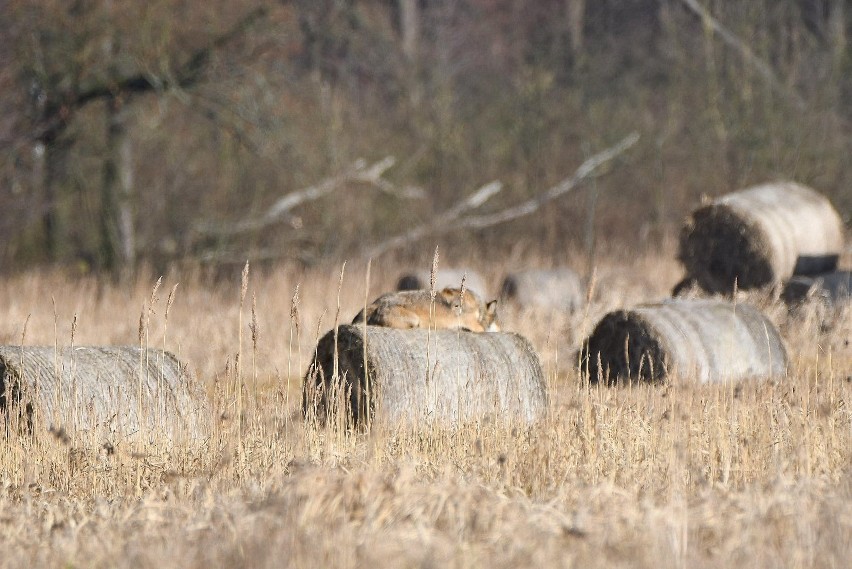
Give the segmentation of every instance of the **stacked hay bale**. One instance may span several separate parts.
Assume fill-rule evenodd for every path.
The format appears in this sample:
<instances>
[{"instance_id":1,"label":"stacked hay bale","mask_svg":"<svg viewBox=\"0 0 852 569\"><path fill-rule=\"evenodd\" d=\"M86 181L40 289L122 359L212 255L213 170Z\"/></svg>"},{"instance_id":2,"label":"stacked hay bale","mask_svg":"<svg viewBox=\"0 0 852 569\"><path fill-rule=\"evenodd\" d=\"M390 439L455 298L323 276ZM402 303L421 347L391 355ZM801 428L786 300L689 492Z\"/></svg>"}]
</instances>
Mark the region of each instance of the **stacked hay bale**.
<instances>
[{"instance_id":1,"label":"stacked hay bale","mask_svg":"<svg viewBox=\"0 0 852 569\"><path fill-rule=\"evenodd\" d=\"M737 381L753 377L766 377L784 375L787 363L785 347L776 327L758 310L750 305L700 299L696 300L671 300L608 313L596 326L581 351L581 368L588 372L590 381L647 380L660 380L675 372L681 377L693 377L702 382Z\"/></svg>"},{"instance_id":2,"label":"stacked hay bale","mask_svg":"<svg viewBox=\"0 0 852 569\"><path fill-rule=\"evenodd\" d=\"M159 350L122 346L83 347L63 348L23 346L0 346L0 394L0 406L7 416L23 416L32 428L35 417L44 425L51 425L69 432L102 429L124 436L146 436L153 431L175 439L200 439L209 434L212 421L205 393L185 364L170 353Z\"/></svg>"},{"instance_id":3,"label":"stacked hay bale","mask_svg":"<svg viewBox=\"0 0 852 569\"><path fill-rule=\"evenodd\" d=\"M843 226L839 214L825 197L811 189L792 182L779 182L759 186L726 195L694 211L681 234L679 257L686 269L688 279L692 279L705 291L713 293L729 293L735 286L744 290L777 285L795 275L812 275L834 270L843 244Z\"/></svg>"},{"instance_id":4,"label":"stacked hay bale","mask_svg":"<svg viewBox=\"0 0 852 569\"><path fill-rule=\"evenodd\" d=\"M531 423L546 414L547 398L544 376L538 356L528 341L515 333L475 333L450 330L397 329L369 326L343 325L325 335L318 343L315 357L305 377L303 403L305 414L322 420L337 412L342 412L356 423L364 423L368 415L385 421L422 423L437 422L452 423L478 420L487 417L513 419Z\"/></svg>"},{"instance_id":5,"label":"stacked hay bale","mask_svg":"<svg viewBox=\"0 0 852 569\"><path fill-rule=\"evenodd\" d=\"M828 273L812 276L798 276L791 278L785 285L780 297L789 305L794 305L810 299L815 299L831 305L839 305L852 301L852 271L837 271L832 273Z\"/></svg>"},{"instance_id":6,"label":"stacked hay bale","mask_svg":"<svg viewBox=\"0 0 852 569\"><path fill-rule=\"evenodd\" d=\"M514 305L522 309L547 309L571 312L581 307L585 299L585 288L582 280L576 272L568 268L556 269L530 269L512 272L506 275L501 286L501 301Z\"/></svg>"},{"instance_id":7,"label":"stacked hay bale","mask_svg":"<svg viewBox=\"0 0 852 569\"><path fill-rule=\"evenodd\" d=\"M488 295L485 279L477 271L449 268L438 270L435 277L435 290L441 290L448 287L459 288L464 276L466 288L471 290L484 297ZM413 271L402 274L398 279L396 289L400 291L411 290L426 290L430 289L431 272L427 271Z\"/></svg>"}]
</instances>

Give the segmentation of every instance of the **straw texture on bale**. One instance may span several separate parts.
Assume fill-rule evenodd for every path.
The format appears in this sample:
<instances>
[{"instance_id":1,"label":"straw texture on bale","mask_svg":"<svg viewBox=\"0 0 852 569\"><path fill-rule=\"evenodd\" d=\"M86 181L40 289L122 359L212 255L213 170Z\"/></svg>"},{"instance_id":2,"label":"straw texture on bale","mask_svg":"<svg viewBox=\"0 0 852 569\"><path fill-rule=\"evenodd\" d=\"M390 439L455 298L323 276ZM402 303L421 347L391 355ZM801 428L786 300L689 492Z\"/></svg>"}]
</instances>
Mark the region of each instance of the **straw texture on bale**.
<instances>
[{"instance_id":1,"label":"straw texture on bale","mask_svg":"<svg viewBox=\"0 0 852 569\"><path fill-rule=\"evenodd\" d=\"M362 423L369 412L371 417L392 422L426 423L431 422L456 423L488 418L503 418L531 422L545 416L547 404L546 386L539 358L530 343L520 335L508 333L476 333L445 330L401 329L368 326L342 325L337 330L337 380L334 376L335 334L332 330L319 341L315 358L306 374L303 402L306 415L315 409L320 420L340 397L345 403L355 423Z\"/></svg>"},{"instance_id":2,"label":"straw texture on bale","mask_svg":"<svg viewBox=\"0 0 852 569\"><path fill-rule=\"evenodd\" d=\"M681 234L679 256L685 267L688 277L692 278L705 290L712 293L729 293L733 288L750 289L776 285L796 274L813 274L834 271L843 243L843 225L838 213L826 198L812 189L790 182L780 182L755 187L726 195L694 211Z\"/></svg>"},{"instance_id":3,"label":"straw texture on bale","mask_svg":"<svg viewBox=\"0 0 852 569\"><path fill-rule=\"evenodd\" d=\"M501 300L524 309L532 309L539 308L566 311L572 311L577 309L583 304L585 292L582 280L576 272L567 268L557 269L531 269L513 272L506 275L501 286Z\"/></svg>"},{"instance_id":4,"label":"straw texture on bale","mask_svg":"<svg viewBox=\"0 0 852 569\"><path fill-rule=\"evenodd\" d=\"M782 375L786 372L787 359L784 344L775 326L758 309L746 304L735 304L717 300L671 300L608 313L597 325L582 350L581 365L584 371L588 369L590 381L645 380L659 380L674 372L685 378L695 378L702 383L740 380L755 377L763 378Z\"/></svg>"},{"instance_id":5,"label":"straw texture on bale","mask_svg":"<svg viewBox=\"0 0 852 569\"><path fill-rule=\"evenodd\" d=\"M441 290L448 287L457 288L461 286L462 278L466 273L465 288L472 290L483 298L489 294L483 277L475 271L456 269L439 269L436 274L435 290ZM408 290L430 290L430 278L431 274L428 270L401 274L397 282L397 290L401 291Z\"/></svg>"},{"instance_id":6,"label":"straw texture on bale","mask_svg":"<svg viewBox=\"0 0 852 569\"><path fill-rule=\"evenodd\" d=\"M23 346L0 346L0 374L4 396L1 401L7 413L13 413L15 408L26 408L29 415L37 414L46 425L60 426L67 430L90 430L100 428L126 436L141 435L154 428L175 438L195 439L208 435L212 421L205 393L191 372L173 354L159 350L125 346L82 347L64 348Z\"/></svg>"},{"instance_id":7,"label":"straw texture on bale","mask_svg":"<svg viewBox=\"0 0 852 569\"><path fill-rule=\"evenodd\" d=\"M846 302L852 302L852 271L838 271L814 276L796 276L786 283L781 295L786 304L797 304L812 298L821 300L830 304L838 304Z\"/></svg>"}]
</instances>

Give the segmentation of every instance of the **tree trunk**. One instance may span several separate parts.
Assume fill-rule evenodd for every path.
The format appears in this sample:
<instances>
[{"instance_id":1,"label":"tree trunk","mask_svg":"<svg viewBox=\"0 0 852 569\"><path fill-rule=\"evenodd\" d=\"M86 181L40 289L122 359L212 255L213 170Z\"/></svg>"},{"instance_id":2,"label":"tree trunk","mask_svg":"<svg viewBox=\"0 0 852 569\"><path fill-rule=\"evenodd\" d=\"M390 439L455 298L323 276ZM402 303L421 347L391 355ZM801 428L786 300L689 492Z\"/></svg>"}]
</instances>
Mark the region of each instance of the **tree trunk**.
<instances>
[{"instance_id":1,"label":"tree trunk","mask_svg":"<svg viewBox=\"0 0 852 569\"><path fill-rule=\"evenodd\" d=\"M846 0L835 0L830 8L829 21L829 35L834 57L835 68L840 70L843 62L847 55L847 38L846 29L845 6Z\"/></svg>"},{"instance_id":2,"label":"tree trunk","mask_svg":"<svg viewBox=\"0 0 852 569\"><path fill-rule=\"evenodd\" d=\"M586 0L566 0L566 11L567 25L571 52L575 57L580 54L584 43L584 27Z\"/></svg>"},{"instance_id":3,"label":"tree trunk","mask_svg":"<svg viewBox=\"0 0 852 569\"><path fill-rule=\"evenodd\" d=\"M418 0L399 0L400 18L400 25L402 40L402 49L405 56L411 61L416 59L419 49L420 27L420 15L419 11Z\"/></svg>"},{"instance_id":4,"label":"tree trunk","mask_svg":"<svg viewBox=\"0 0 852 569\"><path fill-rule=\"evenodd\" d=\"M42 203L42 223L44 239L44 250L46 259L50 262L58 261L63 253L64 232L61 215L61 206L63 191L63 185L67 178L68 154L70 150L70 144L65 141L56 139L37 143L36 152L42 155L36 162L37 175L41 175Z\"/></svg>"},{"instance_id":5,"label":"tree trunk","mask_svg":"<svg viewBox=\"0 0 852 569\"><path fill-rule=\"evenodd\" d=\"M107 106L108 118L107 122L106 151L103 167L103 176L101 192L100 225L100 243L102 267L116 276L126 277L132 272L135 262L135 237L133 213L133 190L132 147L126 128L127 114L118 98L112 98Z\"/></svg>"},{"instance_id":6,"label":"tree trunk","mask_svg":"<svg viewBox=\"0 0 852 569\"><path fill-rule=\"evenodd\" d=\"M131 270L135 266L136 256L135 227L134 216L134 183L133 148L131 138L127 135L126 125L122 130L118 148L118 176L120 183L118 198L119 232L119 238L123 265Z\"/></svg>"}]
</instances>

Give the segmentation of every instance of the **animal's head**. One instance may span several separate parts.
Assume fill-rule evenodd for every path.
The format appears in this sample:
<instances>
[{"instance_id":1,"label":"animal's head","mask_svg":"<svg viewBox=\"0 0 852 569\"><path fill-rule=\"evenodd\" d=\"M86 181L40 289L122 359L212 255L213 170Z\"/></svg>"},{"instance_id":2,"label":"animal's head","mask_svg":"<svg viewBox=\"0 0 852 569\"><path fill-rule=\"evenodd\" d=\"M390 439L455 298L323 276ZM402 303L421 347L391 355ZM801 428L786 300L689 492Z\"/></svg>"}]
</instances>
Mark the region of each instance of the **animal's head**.
<instances>
[{"instance_id":1,"label":"animal's head","mask_svg":"<svg viewBox=\"0 0 852 569\"><path fill-rule=\"evenodd\" d=\"M447 287L440 292L441 297L451 308L456 315L463 320L471 320L471 325L465 327L470 330L491 332L500 330L497 321L497 299L485 304L474 291L468 289L463 292L460 288Z\"/></svg>"}]
</instances>

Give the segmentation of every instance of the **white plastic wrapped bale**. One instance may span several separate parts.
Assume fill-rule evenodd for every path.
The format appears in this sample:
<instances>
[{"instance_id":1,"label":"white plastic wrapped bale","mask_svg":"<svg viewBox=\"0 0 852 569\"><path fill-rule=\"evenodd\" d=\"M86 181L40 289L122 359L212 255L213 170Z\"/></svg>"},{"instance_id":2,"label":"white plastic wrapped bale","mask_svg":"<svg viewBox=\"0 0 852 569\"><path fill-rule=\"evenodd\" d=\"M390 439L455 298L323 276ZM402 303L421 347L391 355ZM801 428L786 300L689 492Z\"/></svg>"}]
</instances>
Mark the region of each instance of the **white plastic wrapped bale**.
<instances>
[{"instance_id":1,"label":"white plastic wrapped bale","mask_svg":"<svg viewBox=\"0 0 852 569\"><path fill-rule=\"evenodd\" d=\"M32 428L34 419L40 422L35 425L62 427L66 432L102 429L128 437L144 437L155 431L175 439L201 439L210 433L212 420L206 394L191 371L171 353L160 350L126 346L65 347L61 348L32 346L0 346L0 376L2 383L0 405L8 416L24 415Z\"/></svg>"},{"instance_id":2,"label":"white plastic wrapped bale","mask_svg":"<svg viewBox=\"0 0 852 569\"><path fill-rule=\"evenodd\" d=\"M545 416L547 407L546 385L539 358L529 341L515 333L477 333L447 330L397 329L369 326L343 325L325 335L318 343L315 357L306 374L303 393L303 409L307 417L325 421L335 413L362 425L368 416L379 420L420 424L469 422L488 418L529 423Z\"/></svg>"},{"instance_id":3,"label":"white plastic wrapped bale","mask_svg":"<svg viewBox=\"0 0 852 569\"><path fill-rule=\"evenodd\" d=\"M812 276L797 276L790 279L785 285L781 295L787 304L797 304L812 299L820 300L828 304L838 305L844 303L852 302L852 271L838 271Z\"/></svg>"},{"instance_id":4,"label":"white plastic wrapped bale","mask_svg":"<svg viewBox=\"0 0 852 569\"><path fill-rule=\"evenodd\" d=\"M844 239L844 230L840 216L826 197L807 187L791 182L779 182L758 186L726 195L694 211L681 234L679 257L686 269L687 277L693 279L705 290L712 293L729 293L735 286L744 290L777 285L795 275L818 274L835 270Z\"/></svg>"},{"instance_id":5,"label":"white plastic wrapped bale","mask_svg":"<svg viewBox=\"0 0 852 569\"><path fill-rule=\"evenodd\" d=\"M529 269L512 272L506 275L501 286L501 301L508 304L512 304L522 309L548 309L571 312L578 309L584 304L585 290L582 280L576 272L568 268L556 269Z\"/></svg>"},{"instance_id":6,"label":"white plastic wrapped bale","mask_svg":"<svg viewBox=\"0 0 852 569\"><path fill-rule=\"evenodd\" d=\"M626 380L652 381L661 380L674 374L680 378L693 378L703 383L783 376L786 372L787 360L786 349L777 328L754 306L707 299L683 300L678 299L611 312L601 319L585 343L581 353L581 369L588 372L590 381L616 382Z\"/></svg>"}]
</instances>

